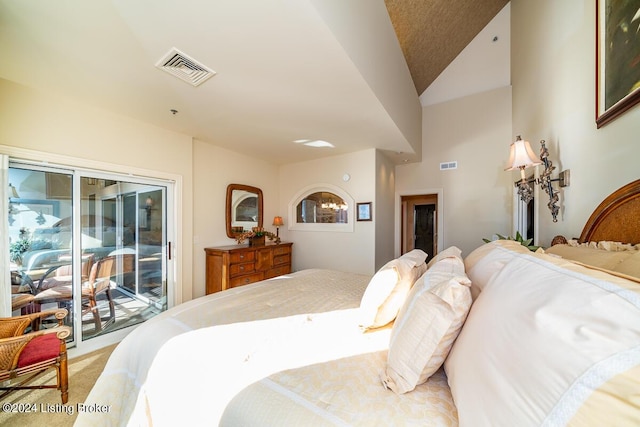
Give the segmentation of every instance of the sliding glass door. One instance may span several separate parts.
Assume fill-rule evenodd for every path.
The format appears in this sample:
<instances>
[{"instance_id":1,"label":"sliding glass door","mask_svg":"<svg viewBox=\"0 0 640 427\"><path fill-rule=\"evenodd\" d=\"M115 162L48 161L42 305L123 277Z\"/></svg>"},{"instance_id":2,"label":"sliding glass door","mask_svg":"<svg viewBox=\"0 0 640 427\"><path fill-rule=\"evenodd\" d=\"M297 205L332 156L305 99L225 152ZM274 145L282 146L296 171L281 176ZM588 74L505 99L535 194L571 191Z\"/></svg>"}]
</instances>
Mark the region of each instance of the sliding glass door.
<instances>
[{"instance_id":1,"label":"sliding glass door","mask_svg":"<svg viewBox=\"0 0 640 427\"><path fill-rule=\"evenodd\" d=\"M13 314L25 314L54 306L72 309L74 296L73 257L73 237L71 231L70 222L73 212L72 172L61 170L26 167L10 167L8 172L9 188L8 226L11 287L11 306ZM65 322L71 326L73 317L69 316ZM69 218L69 226L65 228L65 218Z\"/></svg>"},{"instance_id":2,"label":"sliding glass door","mask_svg":"<svg viewBox=\"0 0 640 427\"><path fill-rule=\"evenodd\" d=\"M169 278L169 244L167 236L167 198L172 188L170 183L84 171L48 168L18 163L9 163L9 201L8 224L10 246L11 294L13 315L59 307L65 308L70 312L65 322L74 329L70 344L83 341L140 323L166 309Z\"/></svg>"}]
</instances>

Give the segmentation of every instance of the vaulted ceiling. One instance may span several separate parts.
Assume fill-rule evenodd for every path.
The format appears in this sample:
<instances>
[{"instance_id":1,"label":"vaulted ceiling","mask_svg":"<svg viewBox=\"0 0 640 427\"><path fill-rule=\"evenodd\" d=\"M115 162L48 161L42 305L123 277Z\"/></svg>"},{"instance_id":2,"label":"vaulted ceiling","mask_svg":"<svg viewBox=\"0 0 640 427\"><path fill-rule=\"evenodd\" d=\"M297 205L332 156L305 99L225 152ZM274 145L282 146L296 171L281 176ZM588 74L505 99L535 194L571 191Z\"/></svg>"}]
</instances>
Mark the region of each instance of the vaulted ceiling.
<instances>
[{"instance_id":1,"label":"vaulted ceiling","mask_svg":"<svg viewBox=\"0 0 640 427\"><path fill-rule=\"evenodd\" d=\"M496 15L510 0L484 0L480 1L466 0L384 0L417 91L420 95L473 39Z\"/></svg>"},{"instance_id":2,"label":"vaulted ceiling","mask_svg":"<svg viewBox=\"0 0 640 427\"><path fill-rule=\"evenodd\" d=\"M199 140L280 164L374 148L391 153L415 153L413 160L420 160L420 95L507 2L503 0L365 0L358 2L339 0L170 0L159 2L152 0L68 0L64 1L0 0L0 47L4 60L0 62L0 79L75 100L81 103L194 137ZM174 47L216 71L216 75L196 88L158 69L155 65ZM331 142L336 148L313 148L292 142L299 139L319 139ZM0 102L11 108L6 97L0 94Z\"/></svg>"}]
</instances>

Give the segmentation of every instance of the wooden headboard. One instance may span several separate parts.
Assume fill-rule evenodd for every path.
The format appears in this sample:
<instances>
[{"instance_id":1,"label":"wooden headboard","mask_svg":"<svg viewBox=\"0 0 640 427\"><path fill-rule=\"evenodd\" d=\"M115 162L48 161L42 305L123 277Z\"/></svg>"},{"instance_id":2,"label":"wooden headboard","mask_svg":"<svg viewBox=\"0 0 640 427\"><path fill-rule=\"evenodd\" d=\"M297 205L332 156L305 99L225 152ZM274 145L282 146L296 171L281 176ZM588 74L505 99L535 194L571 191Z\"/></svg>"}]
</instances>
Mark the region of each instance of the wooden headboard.
<instances>
[{"instance_id":1,"label":"wooden headboard","mask_svg":"<svg viewBox=\"0 0 640 427\"><path fill-rule=\"evenodd\" d=\"M584 227L580 237L580 242L597 241L601 241L605 240L636 244L640 243L640 179L628 184L620 188L607 197L594 211Z\"/></svg>"}]
</instances>

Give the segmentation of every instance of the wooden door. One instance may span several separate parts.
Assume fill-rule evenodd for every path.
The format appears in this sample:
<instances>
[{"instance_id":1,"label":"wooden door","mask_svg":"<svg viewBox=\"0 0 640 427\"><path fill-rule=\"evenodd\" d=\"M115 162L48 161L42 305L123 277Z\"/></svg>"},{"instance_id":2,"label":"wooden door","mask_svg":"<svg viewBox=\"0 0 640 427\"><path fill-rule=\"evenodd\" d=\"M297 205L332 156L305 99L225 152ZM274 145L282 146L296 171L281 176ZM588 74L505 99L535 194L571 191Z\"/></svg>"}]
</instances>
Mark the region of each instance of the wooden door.
<instances>
[{"instance_id":1,"label":"wooden door","mask_svg":"<svg viewBox=\"0 0 640 427\"><path fill-rule=\"evenodd\" d=\"M438 252L437 243L437 220L437 194L427 194L423 195L401 196L402 212L402 224L401 251L403 254L417 248L424 250L428 255L428 260Z\"/></svg>"}]
</instances>

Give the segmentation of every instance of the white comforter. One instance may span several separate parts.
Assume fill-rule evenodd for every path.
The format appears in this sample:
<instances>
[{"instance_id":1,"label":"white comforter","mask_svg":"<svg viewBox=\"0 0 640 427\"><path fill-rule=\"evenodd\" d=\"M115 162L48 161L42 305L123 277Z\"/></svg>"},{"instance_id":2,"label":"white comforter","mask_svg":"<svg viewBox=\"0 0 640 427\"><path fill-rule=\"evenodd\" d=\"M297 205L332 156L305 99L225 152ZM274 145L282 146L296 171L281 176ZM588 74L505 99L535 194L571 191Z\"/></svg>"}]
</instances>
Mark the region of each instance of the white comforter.
<instances>
[{"instance_id":1,"label":"white comforter","mask_svg":"<svg viewBox=\"0 0 640 427\"><path fill-rule=\"evenodd\" d=\"M197 299L173 308L142 325L128 336L114 351L102 374L87 399L86 404L111 405L107 413L79 413L76 426L123 425L216 425L229 401L245 387L276 372L365 353L387 350L390 329L364 335L358 326L357 313L360 300L370 276L324 270L306 270L251 285L237 288Z\"/></svg>"}]
</instances>

